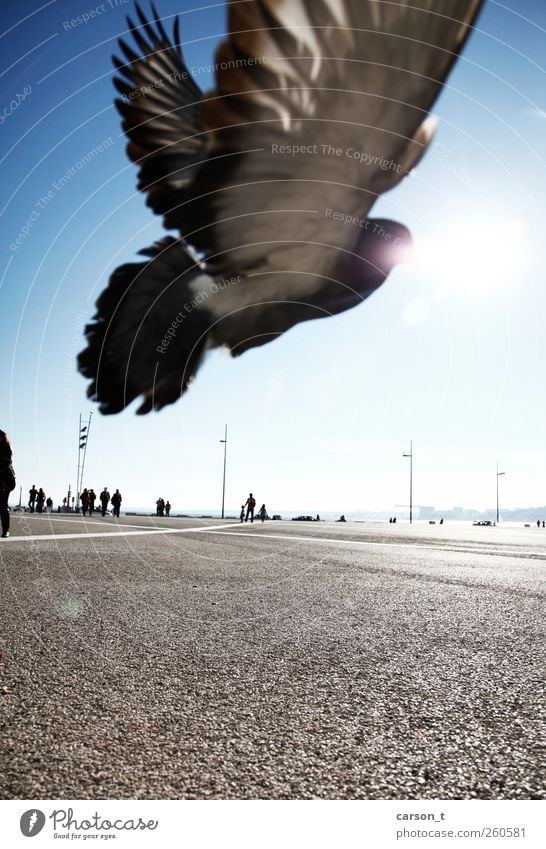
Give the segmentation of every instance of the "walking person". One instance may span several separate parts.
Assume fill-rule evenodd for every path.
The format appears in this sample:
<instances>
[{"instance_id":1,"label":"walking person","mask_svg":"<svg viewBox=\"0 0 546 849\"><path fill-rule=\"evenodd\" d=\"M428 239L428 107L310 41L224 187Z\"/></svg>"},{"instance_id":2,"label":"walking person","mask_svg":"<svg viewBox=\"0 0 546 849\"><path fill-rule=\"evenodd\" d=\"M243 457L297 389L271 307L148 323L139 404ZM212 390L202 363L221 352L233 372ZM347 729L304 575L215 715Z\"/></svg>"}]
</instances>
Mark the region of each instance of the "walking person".
<instances>
[{"instance_id":1,"label":"walking person","mask_svg":"<svg viewBox=\"0 0 546 849\"><path fill-rule=\"evenodd\" d=\"M91 517L93 513L95 507L96 495L93 488L91 488L88 492L89 515Z\"/></svg>"},{"instance_id":2,"label":"walking person","mask_svg":"<svg viewBox=\"0 0 546 849\"><path fill-rule=\"evenodd\" d=\"M0 513L2 533L2 538L9 537L10 517L8 501L10 492L15 488L16 484L15 475L12 464L12 449L7 435L4 431L0 430Z\"/></svg>"},{"instance_id":3,"label":"walking person","mask_svg":"<svg viewBox=\"0 0 546 849\"><path fill-rule=\"evenodd\" d=\"M113 510L113 516L119 518L120 514L120 508L122 500L122 495L117 488L114 494L111 499L112 504L114 509Z\"/></svg>"},{"instance_id":4,"label":"walking person","mask_svg":"<svg viewBox=\"0 0 546 849\"><path fill-rule=\"evenodd\" d=\"M103 490L100 494L101 509L101 515L104 517L106 513L111 496L106 486L105 486Z\"/></svg>"},{"instance_id":5,"label":"walking person","mask_svg":"<svg viewBox=\"0 0 546 849\"><path fill-rule=\"evenodd\" d=\"M259 518L261 519L262 523L264 522L267 516L267 510L265 504L262 504L262 505L258 513Z\"/></svg>"},{"instance_id":6,"label":"walking person","mask_svg":"<svg viewBox=\"0 0 546 849\"><path fill-rule=\"evenodd\" d=\"M42 487L40 487L36 498L36 509L39 514L43 513L43 510L46 499L46 495Z\"/></svg>"},{"instance_id":7,"label":"walking person","mask_svg":"<svg viewBox=\"0 0 546 849\"><path fill-rule=\"evenodd\" d=\"M89 507L89 493L87 488L85 488L80 496L82 515L85 517Z\"/></svg>"},{"instance_id":8,"label":"walking person","mask_svg":"<svg viewBox=\"0 0 546 849\"><path fill-rule=\"evenodd\" d=\"M247 522L250 515L252 523L254 520L254 510L256 505L256 501L251 492L246 502L246 513L245 522Z\"/></svg>"},{"instance_id":9,"label":"walking person","mask_svg":"<svg viewBox=\"0 0 546 849\"><path fill-rule=\"evenodd\" d=\"M38 494L38 490L36 488L34 483L29 491L29 499L28 506L31 513L34 513L36 499Z\"/></svg>"},{"instance_id":10,"label":"walking person","mask_svg":"<svg viewBox=\"0 0 546 849\"><path fill-rule=\"evenodd\" d=\"M241 504L240 521L242 523L243 523L245 514L245 504L243 504L242 506Z\"/></svg>"},{"instance_id":11,"label":"walking person","mask_svg":"<svg viewBox=\"0 0 546 849\"><path fill-rule=\"evenodd\" d=\"M53 499L49 496L46 501L46 512L51 513L53 510Z\"/></svg>"},{"instance_id":12,"label":"walking person","mask_svg":"<svg viewBox=\"0 0 546 849\"><path fill-rule=\"evenodd\" d=\"M167 499L167 502L165 504L165 513L166 517L169 517L170 515L171 505L169 501Z\"/></svg>"}]
</instances>

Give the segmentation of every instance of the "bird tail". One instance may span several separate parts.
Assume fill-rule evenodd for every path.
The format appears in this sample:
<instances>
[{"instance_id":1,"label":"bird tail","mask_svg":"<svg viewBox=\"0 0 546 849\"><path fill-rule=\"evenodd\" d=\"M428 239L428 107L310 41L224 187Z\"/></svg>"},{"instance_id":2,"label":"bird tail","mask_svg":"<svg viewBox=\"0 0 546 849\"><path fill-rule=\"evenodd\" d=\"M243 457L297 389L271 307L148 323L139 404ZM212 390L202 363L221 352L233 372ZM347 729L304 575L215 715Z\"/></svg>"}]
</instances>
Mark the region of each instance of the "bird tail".
<instances>
[{"instance_id":1,"label":"bird tail","mask_svg":"<svg viewBox=\"0 0 546 849\"><path fill-rule=\"evenodd\" d=\"M149 258L146 262L126 264L115 270L96 304L97 311L92 323L86 326L87 347L78 355L78 370L91 381L87 395L97 402L102 413L109 414L119 412L141 394L143 400L137 412L142 414L174 402L184 393L199 367L207 348L211 321L206 310L206 301L214 286L213 279L204 274L182 241L169 237L140 252Z\"/></svg>"}]
</instances>

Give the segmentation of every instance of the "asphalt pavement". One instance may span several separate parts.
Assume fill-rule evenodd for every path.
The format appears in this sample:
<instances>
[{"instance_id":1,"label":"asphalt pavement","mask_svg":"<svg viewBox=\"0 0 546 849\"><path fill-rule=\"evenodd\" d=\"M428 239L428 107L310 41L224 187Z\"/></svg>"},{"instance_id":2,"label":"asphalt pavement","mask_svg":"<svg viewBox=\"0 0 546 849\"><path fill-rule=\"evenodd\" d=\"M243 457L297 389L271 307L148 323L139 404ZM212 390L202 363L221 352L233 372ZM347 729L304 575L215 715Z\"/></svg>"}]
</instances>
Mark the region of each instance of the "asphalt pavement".
<instances>
[{"instance_id":1,"label":"asphalt pavement","mask_svg":"<svg viewBox=\"0 0 546 849\"><path fill-rule=\"evenodd\" d=\"M546 533L542 529L277 522L246 524L208 519L100 518L28 514L12 516L12 535L0 544L0 797L36 799L179 798L544 799L540 747L544 731L543 652L542 635Z\"/></svg>"}]
</instances>

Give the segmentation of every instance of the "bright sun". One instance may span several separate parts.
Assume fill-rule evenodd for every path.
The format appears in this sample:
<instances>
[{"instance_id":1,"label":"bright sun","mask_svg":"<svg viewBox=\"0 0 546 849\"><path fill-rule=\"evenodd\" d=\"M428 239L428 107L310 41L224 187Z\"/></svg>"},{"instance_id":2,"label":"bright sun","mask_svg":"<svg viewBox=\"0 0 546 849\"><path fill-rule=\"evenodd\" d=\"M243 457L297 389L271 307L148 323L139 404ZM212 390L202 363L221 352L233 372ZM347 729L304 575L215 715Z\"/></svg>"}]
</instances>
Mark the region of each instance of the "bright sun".
<instances>
[{"instance_id":1,"label":"bright sun","mask_svg":"<svg viewBox=\"0 0 546 849\"><path fill-rule=\"evenodd\" d=\"M481 219L454 225L445 236L438 235L430 239L415 239L415 248L417 261L421 268L437 282L475 291L491 290L506 282L523 263L526 249L525 238L528 228L527 220L517 218L505 224Z\"/></svg>"}]
</instances>

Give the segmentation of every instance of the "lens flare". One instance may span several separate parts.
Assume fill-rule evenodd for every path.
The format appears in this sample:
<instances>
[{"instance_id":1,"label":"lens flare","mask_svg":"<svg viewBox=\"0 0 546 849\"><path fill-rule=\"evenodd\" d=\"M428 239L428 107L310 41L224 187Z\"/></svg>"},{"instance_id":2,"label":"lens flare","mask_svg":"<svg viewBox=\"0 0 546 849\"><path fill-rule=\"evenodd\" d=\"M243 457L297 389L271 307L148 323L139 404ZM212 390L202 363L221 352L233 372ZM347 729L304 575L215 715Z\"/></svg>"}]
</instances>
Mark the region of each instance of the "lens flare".
<instances>
[{"instance_id":1,"label":"lens flare","mask_svg":"<svg viewBox=\"0 0 546 849\"><path fill-rule=\"evenodd\" d=\"M526 237L528 230L528 221L518 218L508 222L500 223L489 220L476 220L452 227L447 235L440 235L430 238L415 238L415 252L419 267L439 283L473 291L492 290L509 282L517 270L521 268L526 258Z\"/></svg>"}]
</instances>

